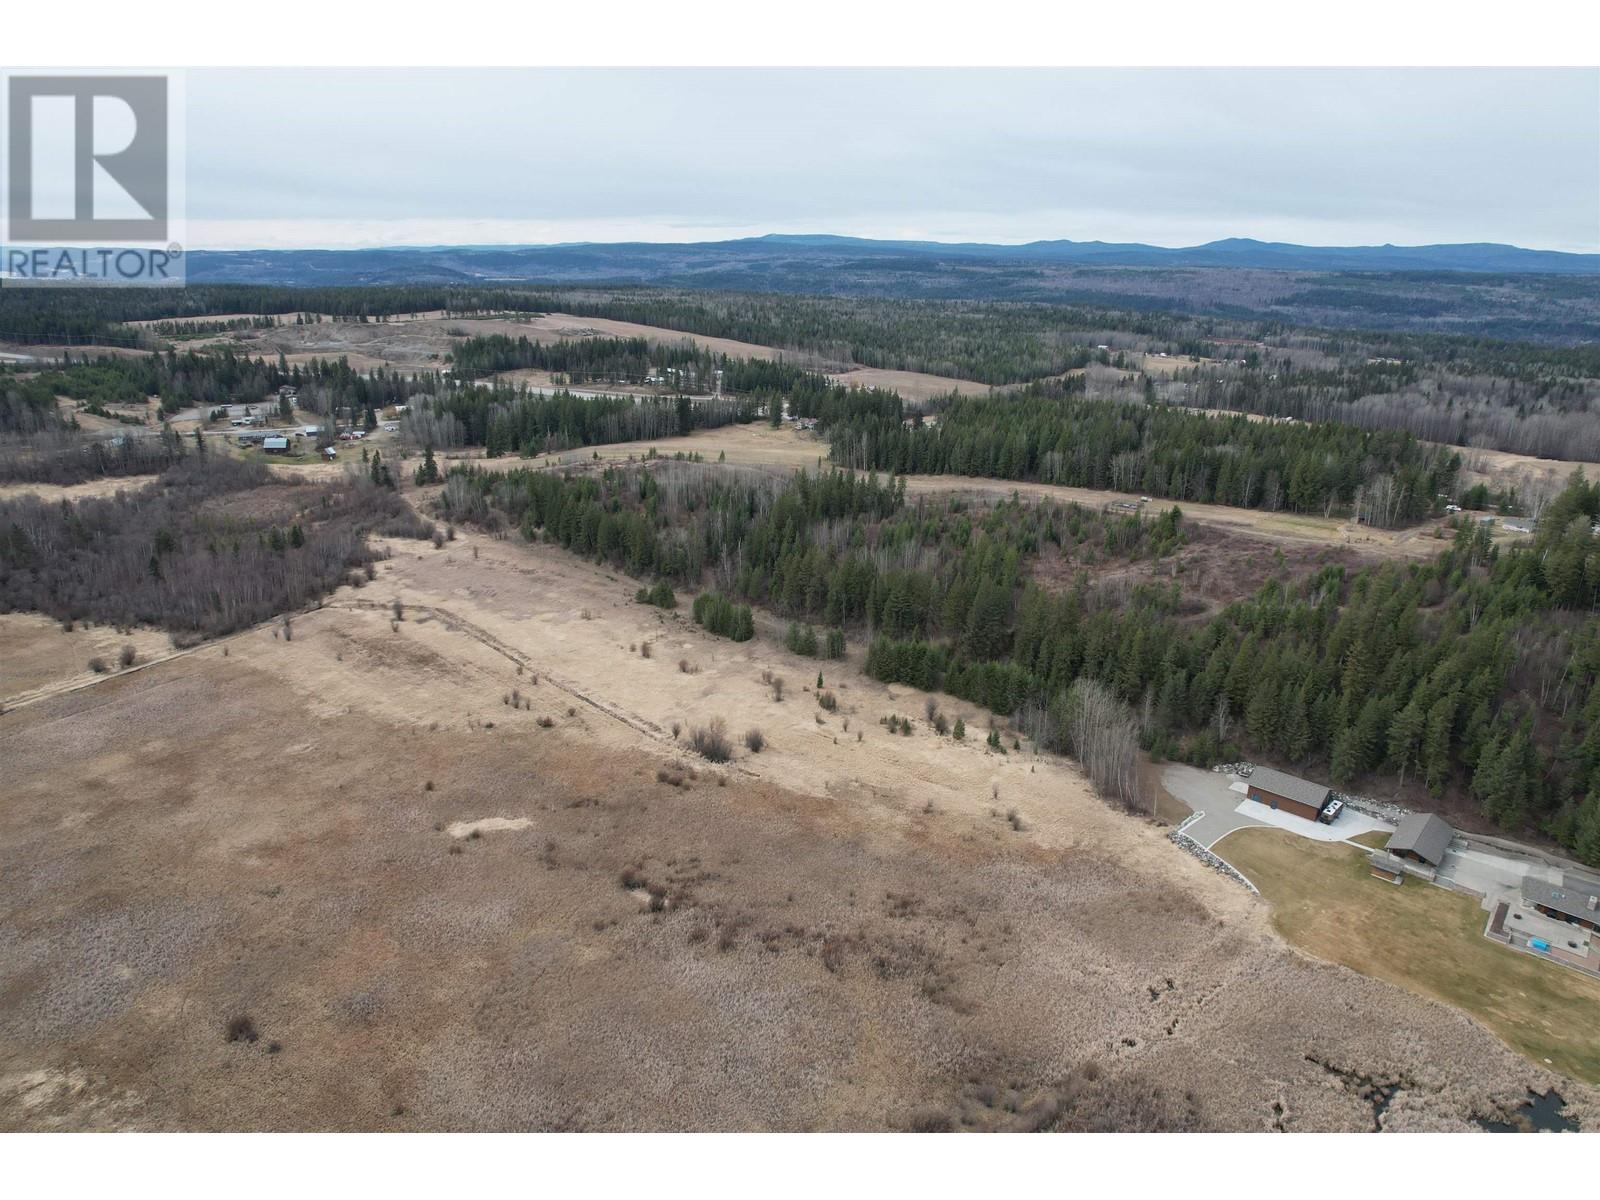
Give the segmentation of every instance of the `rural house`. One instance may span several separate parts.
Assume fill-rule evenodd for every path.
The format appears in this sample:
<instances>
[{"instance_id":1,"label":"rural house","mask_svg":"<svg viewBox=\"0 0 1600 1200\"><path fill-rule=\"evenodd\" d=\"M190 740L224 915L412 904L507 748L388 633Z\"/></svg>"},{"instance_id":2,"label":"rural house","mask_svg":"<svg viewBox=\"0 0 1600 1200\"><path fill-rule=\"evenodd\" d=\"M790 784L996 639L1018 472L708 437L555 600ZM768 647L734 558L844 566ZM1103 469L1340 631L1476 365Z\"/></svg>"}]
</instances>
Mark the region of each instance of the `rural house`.
<instances>
[{"instance_id":1,"label":"rural house","mask_svg":"<svg viewBox=\"0 0 1600 1200\"><path fill-rule=\"evenodd\" d=\"M1592 930L1600 929L1600 882L1569 873L1563 876L1559 885L1528 875L1524 876L1522 884L1522 901L1545 916Z\"/></svg>"},{"instance_id":2,"label":"rural house","mask_svg":"<svg viewBox=\"0 0 1600 1200\"><path fill-rule=\"evenodd\" d=\"M1249 798L1276 810L1280 809L1312 821L1319 820L1332 801L1332 792L1326 785L1318 784L1267 767L1255 767L1247 781L1247 794Z\"/></svg>"}]
</instances>

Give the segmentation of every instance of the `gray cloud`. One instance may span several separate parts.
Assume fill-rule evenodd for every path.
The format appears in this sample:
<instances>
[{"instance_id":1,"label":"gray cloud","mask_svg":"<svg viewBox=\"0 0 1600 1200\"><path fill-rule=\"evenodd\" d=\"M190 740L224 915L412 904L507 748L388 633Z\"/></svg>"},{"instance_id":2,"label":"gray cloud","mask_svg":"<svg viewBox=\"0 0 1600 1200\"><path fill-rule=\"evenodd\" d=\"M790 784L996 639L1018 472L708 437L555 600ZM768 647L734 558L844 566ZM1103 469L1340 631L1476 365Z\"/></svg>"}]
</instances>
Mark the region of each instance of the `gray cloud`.
<instances>
[{"instance_id":1,"label":"gray cloud","mask_svg":"<svg viewBox=\"0 0 1600 1200\"><path fill-rule=\"evenodd\" d=\"M225 70L191 70L188 79L189 214L206 244L370 244L374 240L455 242L474 229L486 240L554 241L625 237L678 240L774 230L1009 241L1061 237L1181 244L1234 235L1309 242L1501 241L1555 249L1600 250L1600 69L1274 70Z\"/></svg>"}]
</instances>

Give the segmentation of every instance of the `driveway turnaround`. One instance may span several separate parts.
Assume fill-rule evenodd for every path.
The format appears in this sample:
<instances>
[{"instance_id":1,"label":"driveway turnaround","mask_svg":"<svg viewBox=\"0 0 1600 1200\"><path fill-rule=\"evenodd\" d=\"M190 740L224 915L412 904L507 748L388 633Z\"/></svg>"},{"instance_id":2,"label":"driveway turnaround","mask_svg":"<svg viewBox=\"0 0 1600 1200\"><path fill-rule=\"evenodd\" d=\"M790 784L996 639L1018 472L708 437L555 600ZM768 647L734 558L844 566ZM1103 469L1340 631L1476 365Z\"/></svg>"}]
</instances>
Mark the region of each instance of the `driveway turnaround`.
<instances>
[{"instance_id":1,"label":"driveway turnaround","mask_svg":"<svg viewBox=\"0 0 1600 1200\"><path fill-rule=\"evenodd\" d=\"M1394 826L1346 807L1332 825L1307 820L1244 798L1240 780L1233 775L1199 769L1181 764L1168 764L1162 771L1162 782L1170 793L1202 816L1184 829L1185 834L1208 850L1227 834L1237 829L1255 826L1272 826L1318 841L1339 842L1373 830L1393 832Z\"/></svg>"},{"instance_id":2,"label":"driveway turnaround","mask_svg":"<svg viewBox=\"0 0 1600 1200\"><path fill-rule=\"evenodd\" d=\"M1250 814L1239 812L1241 795L1229 787L1235 781L1233 776L1199 769L1181 764L1168 764L1162 771L1162 782L1170 793L1202 816L1186 827L1184 833L1205 849L1234 830L1264 823Z\"/></svg>"}]
</instances>

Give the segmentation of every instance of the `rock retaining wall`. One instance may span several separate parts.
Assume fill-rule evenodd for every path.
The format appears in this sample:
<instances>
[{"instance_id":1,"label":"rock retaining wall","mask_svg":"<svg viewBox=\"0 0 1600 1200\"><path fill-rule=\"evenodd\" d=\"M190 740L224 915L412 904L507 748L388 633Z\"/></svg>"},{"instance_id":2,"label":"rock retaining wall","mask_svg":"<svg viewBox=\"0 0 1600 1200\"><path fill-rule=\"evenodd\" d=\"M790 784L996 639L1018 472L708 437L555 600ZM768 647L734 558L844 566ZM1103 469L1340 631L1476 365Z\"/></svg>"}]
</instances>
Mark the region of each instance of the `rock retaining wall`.
<instances>
[{"instance_id":1,"label":"rock retaining wall","mask_svg":"<svg viewBox=\"0 0 1600 1200\"><path fill-rule=\"evenodd\" d=\"M1241 884L1254 894L1259 896L1259 891L1252 882L1229 863L1205 848L1182 832L1180 827L1169 834L1169 840L1196 857L1211 868Z\"/></svg>"}]
</instances>

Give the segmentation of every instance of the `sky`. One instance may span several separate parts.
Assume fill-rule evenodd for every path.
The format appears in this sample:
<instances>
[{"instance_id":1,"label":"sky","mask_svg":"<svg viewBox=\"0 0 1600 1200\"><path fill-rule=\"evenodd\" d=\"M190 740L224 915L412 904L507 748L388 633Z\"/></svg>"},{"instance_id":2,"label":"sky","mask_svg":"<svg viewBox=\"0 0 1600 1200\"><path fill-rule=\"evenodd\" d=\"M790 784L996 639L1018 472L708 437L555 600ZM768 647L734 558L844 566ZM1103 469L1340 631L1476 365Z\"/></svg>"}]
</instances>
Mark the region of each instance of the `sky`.
<instances>
[{"instance_id":1,"label":"sky","mask_svg":"<svg viewBox=\"0 0 1600 1200\"><path fill-rule=\"evenodd\" d=\"M1600 69L635 69L193 69L185 80L188 241L202 249L626 241L686 242L789 232L1014 244L1039 239L1134 241L1178 247L1230 236L1321 245L1501 242L1542 249L1600 252Z\"/></svg>"}]
</instances>

